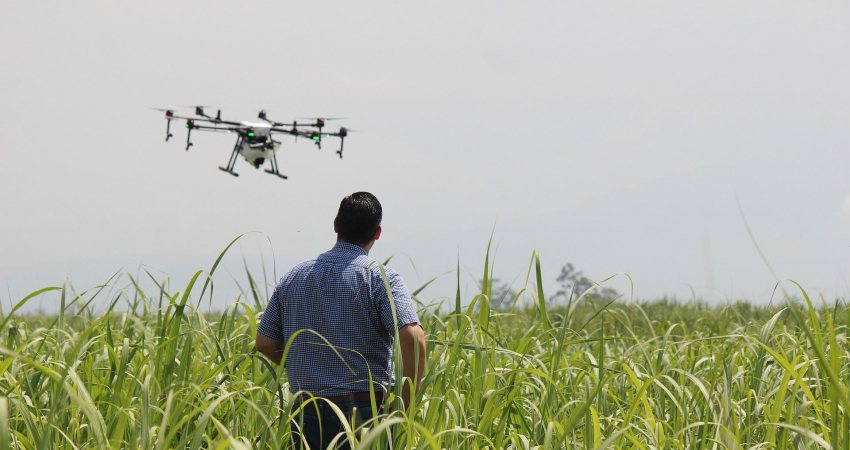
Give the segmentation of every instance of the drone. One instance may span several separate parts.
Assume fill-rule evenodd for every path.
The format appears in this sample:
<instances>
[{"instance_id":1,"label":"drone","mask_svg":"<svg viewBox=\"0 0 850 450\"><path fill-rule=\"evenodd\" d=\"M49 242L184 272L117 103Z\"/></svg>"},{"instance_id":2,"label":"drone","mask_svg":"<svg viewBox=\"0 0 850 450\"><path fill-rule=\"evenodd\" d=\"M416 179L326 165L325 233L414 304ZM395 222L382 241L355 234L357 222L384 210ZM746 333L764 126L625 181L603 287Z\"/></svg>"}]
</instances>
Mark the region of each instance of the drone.
<instances>
[{"instance_id":1,"label":"drone","mask_svg":"<svg viewBox=\"0 0 850 450\"><path fill-rule=\"evenodd\" d=\"M171 127L172 120L184 120L187 131L185 151L194 145L191 140L192 130L229 133L235 133L237 137L230 157L226 166L218 168L234 176L240 176L234 170L239 154L257 170L268 160L270 168L264 171L283 179L289 178L280 173L276 153L282 142L275 139L275 134L286 134L294 136L296 140L300 137L309 139L321 150L323 137L340 137L340 146L336 153L341 159L343 155L343 144L349 130L342 126L335 132L323 131L326 121L339 120L335 118L310 118L310 123L299 123L295 120L290 123L277 122L269 119L265 110L258 111L259 122L237 121L222 120L221 110L217 110L215 117L208 115L202 106L195 106L194 117L176 115L173 109L156 109L165 113L166 125L166 143L172 138Z\"/></svg>"}]
</instances>

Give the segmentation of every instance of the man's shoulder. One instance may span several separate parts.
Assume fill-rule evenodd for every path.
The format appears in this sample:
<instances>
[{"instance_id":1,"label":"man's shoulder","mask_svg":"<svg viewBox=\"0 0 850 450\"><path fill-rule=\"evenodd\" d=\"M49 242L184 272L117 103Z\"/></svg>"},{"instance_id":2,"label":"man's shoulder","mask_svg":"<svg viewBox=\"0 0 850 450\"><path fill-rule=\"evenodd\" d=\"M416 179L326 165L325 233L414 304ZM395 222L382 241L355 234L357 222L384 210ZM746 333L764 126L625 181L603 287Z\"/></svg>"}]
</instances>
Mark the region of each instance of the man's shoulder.
<instances>
[{"instance_id":1,"label":"man's shoulder","mask_svg":"<svg viewBox=\"0 0 850 450\"><path fill-rule=\"evenodd\" d=\"M339 252L335 249L320 254L310 259L301 262L295 265L279 280L284 283L318 270L320 271L328 269L333 266L336 266L338 270L343 267L354 268L368 277L376 281L382 281L385 275L391 282L402 279L398 272L374 259L367 254L356 254Z\"/></svg>"},{"instance_id":2,"label":"man's shoulder","mask_svg":"<svg viewBox=\"0 0 850 450\"><path fill-rule=\"evenodd\" d=\"M384 265L367 255L361 255L347 261L346 264L349 268L352 268L361 273L365 276L374 280L378 281L382 280L384 274L390 279L398 276L397 272L390 268Z\"/></svg>"},{"instance_id":3,"label":"man's shoulder","mask_svg":"<svg viewBox=\"0 0 850 450\"><path fill-rule=\"evenodd\" d=\"M385 273L387 277L395 277L399 276L398 272L392 268L373 260L372 261L368 268L374 275L380 276Z\"/></svg>"},{"instance_id":4,"label":"man's shoulder","mask_svg":"<svg viewBox=\"0 0 850 450\"><path fill-rule=\"evenodd\" d=\"M397 271L390 267L382 264L373 260L366 270L367 270L374 284L381 287L383 291L385 280L394 289L399 286L404 286L405 284L403 278Z\"/></svg>"},{"instance_id":5,"label":"man's shoulder","mask_svg":"<svg viewBox=\"0 0 850 450\"><path fill-rule=\"evenodd\" d=\"M316 263L317 258L313 258L301 262L295 265L288 270L280 280L280 283L284 283L302 274L311 270Z\"/></svg>"},{"instance_id":6,"label":"man's shoulder","mask_svg":"<svg viewBox=\"0 0 850 450\"><path fill-rule=\"evenodd\" d=\"M290 270L290 272L295 272L299 271L308 270L314 266L317 262L318 258L314 256L313 258L302 261L293 266Z\"/></svg>"}]
</instances>

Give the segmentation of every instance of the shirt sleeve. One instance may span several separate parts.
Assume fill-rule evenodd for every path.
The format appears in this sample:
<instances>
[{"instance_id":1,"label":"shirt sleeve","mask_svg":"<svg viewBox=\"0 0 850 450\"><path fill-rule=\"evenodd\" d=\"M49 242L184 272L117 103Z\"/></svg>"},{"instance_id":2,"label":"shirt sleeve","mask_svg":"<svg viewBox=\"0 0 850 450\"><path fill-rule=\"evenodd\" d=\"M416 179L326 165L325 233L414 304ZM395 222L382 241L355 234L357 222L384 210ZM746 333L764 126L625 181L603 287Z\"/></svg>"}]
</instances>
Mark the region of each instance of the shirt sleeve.
<instances>
[{"instance_id":1,"label":"shirt sleeve","mask_svg":"<svg viewBox=\"0 0 850 450\"><path fill-rule=\"evenodd\" d=\"M416 309L416 306L405 283L399 274L387 268L385 271L391 290L392 298L394 301L397 321L393 317L393 309L390 303L390 296L388 296L385 287L383 277L378 272L378 280L381 286L376 290L378 293L378 309L381 321L388 332L394 333L396 323L399 329L407 324L420 323Z\"/></svg>"},{"instance_id":2,"label":"shirt sleeve","mask_svg":"<svg viewBox=\"0 0 850 450\"><path fill-rule=\"evenodd\" d=\"M257 332L271 339L281 342L283 341L283 333L282 324L280 316L280 303L278 297L278 290L277 288L271 297L265 310L261 317Z\"/></svg>"}]
</instances>

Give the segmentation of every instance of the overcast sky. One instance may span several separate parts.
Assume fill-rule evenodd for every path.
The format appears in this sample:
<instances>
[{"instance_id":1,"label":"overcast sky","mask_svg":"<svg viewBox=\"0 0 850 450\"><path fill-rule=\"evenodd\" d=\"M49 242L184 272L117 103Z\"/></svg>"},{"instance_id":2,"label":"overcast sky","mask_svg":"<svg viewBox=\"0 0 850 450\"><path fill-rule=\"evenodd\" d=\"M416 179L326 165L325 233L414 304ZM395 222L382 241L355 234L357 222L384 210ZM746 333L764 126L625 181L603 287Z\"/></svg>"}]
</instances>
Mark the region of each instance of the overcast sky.
<instances>
[{"instance_id":1,"label":"overcast sky","mask_svg":"<svg viewBox=\"0 0 850 450\"><path fill-rule=\"evenodd\" d=\"M661 297L768 300L776 283L748 235L743 216L778 278L795 280L829 299L850 295L850 7L847 1L668 1L516 2L487 1L437 2L10 2L0 18L0 301L5 307L35 289L69 280L80 290L106 280L116 270L136 271L141 263L182 286L194 270L207 268L232 238L251 231L225 260L220 286L244 283L242 257L257 271L261 254L280 271L333 245L332 220L342 196L361 189L375 193L384 205L384 234L372 252L380 260L395 254L393 264L414 287L461 264L465 285L479 278L487 242L495 226L496 276L521 287L533 250L540 252L549 293L562 264L571 262L593 279L628 273L638 299ZM320 115L346 117L342 124L360 131L347 139L345 159L335 158L333 144L320 151L308 142L285 141L278 157L286 182L238 162L236 179L215 168L226 163L234 137L195 133L192 151L183 151L185 129L177 128L173 142L164 143L165 122L155 106L214 104L228 120L253 120L262 107L277 121ZM448 275L422 295L436 301L454 295L454 275ZM626 292L629 278L619 275L612 286ZM220 304L234 300L223 287Z\"/></svg>"}]
</instances>

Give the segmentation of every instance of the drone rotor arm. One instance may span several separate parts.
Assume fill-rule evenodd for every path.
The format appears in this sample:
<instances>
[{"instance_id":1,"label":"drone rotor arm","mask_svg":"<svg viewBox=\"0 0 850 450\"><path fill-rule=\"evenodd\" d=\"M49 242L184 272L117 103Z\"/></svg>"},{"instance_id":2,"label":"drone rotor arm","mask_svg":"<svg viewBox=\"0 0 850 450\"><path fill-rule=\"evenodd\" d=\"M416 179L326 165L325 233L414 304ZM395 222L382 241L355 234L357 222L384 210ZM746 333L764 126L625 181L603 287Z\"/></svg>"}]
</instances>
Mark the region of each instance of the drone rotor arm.
<instances>
[{"instance_id":1,"label":"drone rotor arm","mask_svg":"<svg viewBox=\"0 0 850 450\"><path fill-rule=\"evenodd\" d=\"M244 128L240 126L220 126L198 125L194 125L194 124L190 127L193 129L197 129L206 131L219 132L229 133L234 132L238 132Z\"/></svg>"},{"instance_id":2,"label":"drone rotor arm","mask_svg":"<svg viewBox=\"0 0 850 450\"><path fill-rule=\"evenodd\" d=\"M276 126L269 129L270 132L274 132L287 134L297 136L307 137L308 136L307 132L302 131L297 129L291 129L281 128Z\"/></svg>"},{"instance_id":3,"label":"drone rotor arm","mask_svg":"<svg viewBox=\"0 0 850 450\"><path fill-rule=\"evenodd\" d=\"M229 121L225 120L216 120L212 122L214 123L235 126L241 126L242 124L238 122Z\"/></svg>"}]
</instances>

